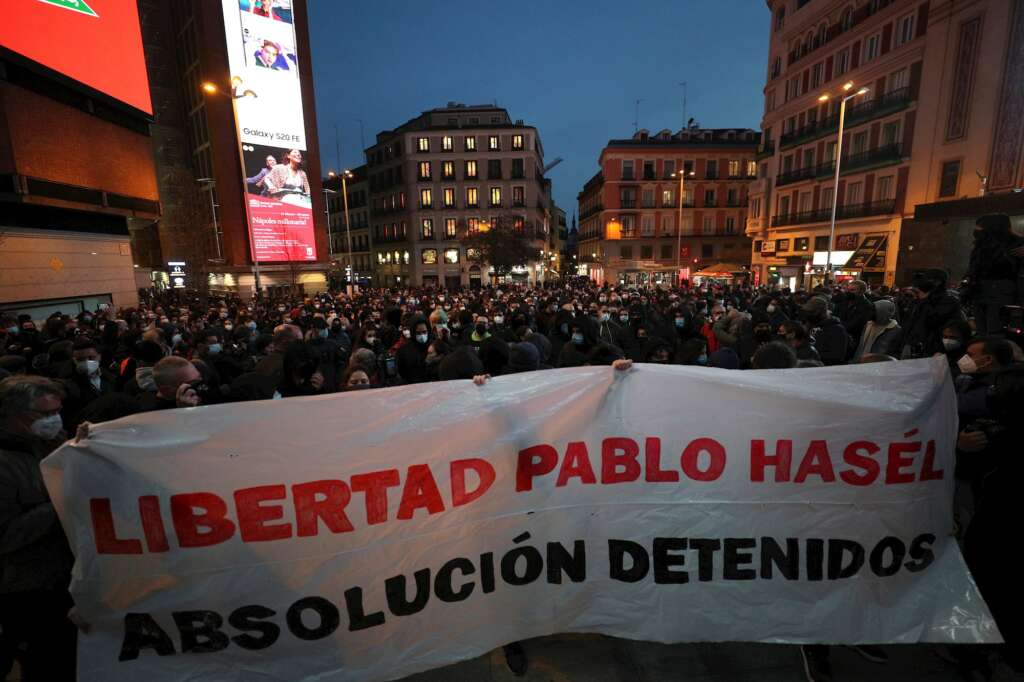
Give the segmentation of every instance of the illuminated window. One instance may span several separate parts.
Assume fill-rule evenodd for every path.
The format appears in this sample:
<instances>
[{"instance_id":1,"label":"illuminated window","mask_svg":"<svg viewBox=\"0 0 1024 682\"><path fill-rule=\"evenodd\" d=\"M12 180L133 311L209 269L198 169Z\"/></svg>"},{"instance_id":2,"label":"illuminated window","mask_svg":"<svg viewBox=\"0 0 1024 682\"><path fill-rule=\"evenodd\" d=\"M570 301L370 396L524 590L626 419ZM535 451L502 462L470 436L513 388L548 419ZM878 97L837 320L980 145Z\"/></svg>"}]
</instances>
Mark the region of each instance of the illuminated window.
<instances>
[{"instance_id":1,"label":"illuminated window","mask_svg":"<svg viewBox=\"0 0 1024 682\"><path fill-rule=\"evenodd\" d=\"M384 264L385 262L385 256L382 252L378 252L377 256L378 258L377 259L379 264Z\"/></svg>"},{"instance_id":2,"label":"illuminated window","mask_svg":"<svg viewBox=\"0 0 1024 682\"><path fill-rule=\"evenodd\" d=\"M522 216L515 216L513 222L513 227L515 232L519 233L523 233L525 230L525 218Z\"/></svg>"},{"instance_id":3,"label":"illuminated window","mask_svg":"<svg viewBox=\"0 0 1024 682\"><path fill-rule=\"evenodd\" d=\"M454 218L445 218L445 234L446 238L453 238L457 236L457 220Z\"/></svg>"},{"instance_id":4,"label":"illuminated window","mask_svg":"<svg viewBox=\"0 0 1024 682\"><path fill-rule=\"evenodd\" d=\"M389 252L385 254L385 257L384 262L387 264L392 264L392 254L393 253Z\"/></svg>"},{"instance_id":5,"label":"illuminated window","mask_svg":"<svg viewBox=\"0 0 1024 682\"><path fill-rule=\"evenodd\" d=\"M432 190L429 188L425 188L420 190L420 208L432 208Z\"/></svg>"},{"instance_id":6,"label":"illuminated window","mask_svg":"<svg viewBox=\"0 0 1024 682\"><path fill-rule=\"evenodd\" d=\"M406 202L405 193L400 191L399 196L399 206L404 209L406 206Z\"/></svg>"},{"instance_id":7,"label":"illuminated window","mask_svg":"<svg viewBox=\"0 0 1024 682\"><path fill-rule=\"evenodd\" d=\"M492 151L496 151L500 150L500 140L499 136L493 135L489 136L488 143L488 149Z\"/></svg>"},{"instance_id":8,"label":"illuminated window","mask_svg":"<svg viewBox=\"0 0 1024 682\"><path fill-rule=\"evenodd\" d=\"M421 152L429 152L430 150L429 138L425 137L421 137L417 139L418 151Z\"/></svg>"},{"instance_id":9,"label":"illuminated window","mask_svg":"<svg viewBox=\"0 0 1024 682\"><path fill-rule=\"evenodd\" d=\"M525 205L525 188L521 186L517 186L512 188L512 200L514 206L520 207Z\"/></svg>"},{"instance_id":10,"label":"illuminated window","mask_svg":"<svg viewBox=\"0 0 1024 682\"><path fill-rule=\"evenodd\" d=\"M729 177L733 177L732 178L740 176L740 162L737 160L730 160L728 163L728 171Z\"/></svg>"},{"instance_id":11,"label":"illuminated window","mask_svg":"<svg viewBox=\"0 0 1024 682\"><path fill-rule=\"evenodd\" d=\"M746 176L752 178L757 176L757 161L746 161Z\"/></svg>"},{"instance_id":12,"label":"illuminated window","mask_svg":"<svg viewBox=\"0 0 1024 682\"><path fill-rule=\"evenodd\" d=\"M432 175L431 163L426 161L418 163L419 180L427 180L431 179Z\"/></svg>"},{"instance_id":13,"label":"illuminated window","mask_svg":"<svg viewBox=\"0 0 1024 682\"><path fill-rule=\"evenodd\" d=\"M512 150L524 150L524 139L522 134L512 135Z\"/></svg>"},{"instance_id":14,"label":"illuminated window","mask_svg":"<svg viewBox=\"0 0 1024 682\"><path fill-rule=\"evenodd\" d=\"M477 161L470 160L465 162L465 178L470 179L474 179L478 177L477 170Z\"/></svg>"},{"instance_id":15,"label":"illuminated window","mask_svg":"<svg viewBox=\"0 0 1024 682\"><path fill-rule=\"evenodd\" d=\"M403 255L404 257L404 262L407 266L408 265L410 261L410 255L408 251L405 251ZM397 257L397 252L396 255Z\"/></svg>"},{"instance_id":16,"label":"illuminated window","mask_svg":"<svg viewBox=\"0 0 1024 682\"><path fill-rule=\"evenodd\" d=\"M474 187L466 188L466 208L473 208L478 207L478 189Z\"/></svg>"},{"instance_id":17,"label":"illuminated window","mask_svg":"<svg viewBox=\"0 0 1024 682\"><path fill-rule=\"evenodd\" d=\"M490 190L490 206L495 207L501 207L501 187L492 187Z\"/></svg>"},{"instance_id":18,"label":"illuminated window","mask_svg":"<svg viewBox=\"0 0 1024 682\"><path fill-rule=\"evenodd\" d=\"M479 250L474 248L467 248L466 255L467 260L472 262L476 262L480 260Z\"/></svg>"},{"instance_id":19,"label":"illuminated window","mask_svg":"<svg viewBox=\"0 0 1024 682\"><path fill-rule=\"evenodd\" d=\"M459 264L459 248L450 248L444 250L444 262L447 264Z\"/></svg>"},{"instance_id":20,"label":"illuminated window","mask_svg":"<svg viewBox=\"0 0 1024 682\"><path fill-rule=\"evenodd\" d=\"M432 219L422 219L421 230L421 235L423 239L433 239L433 223Z\"/></svg>"},{"instance_id":21,"label":"illuminated window","mask_svg":"<svg viewBox=\"0 0 1024 682\"><path fill-rule=\"evenodd\" d=\"M662 190L662 207L674 207L674 194L673 190Z\"/></svg>"},{"instance_id":22,"label":"illuminated window","mask_svg":"<svg viewBox=\"0 0 1024 682\"><path fill-rule=\"evenodd\" d=\"M454 171L454 162L450 161L444 161L442 168L442 175L443 179L454 179L455 176Z\"/></svg>"},{"instance_id":23,"label":"illuminated window","mask_svg":"<svg viewBox=\"0 0 1024 682\"><path fill-rule=\"evenodd\" d=\"M467 225L469 234L477 234L479 231L479 218L469 218L467 221Z\"/></svg>"},{"instance_id":24,"label":"illuminated window","mask_svg":"<svg viewBox=\"0 0 1024 682\"><path fill-rule=\"evenodd\" d=\"M429 265L435 265L437 262L437 250L432 248L428 249L424 249L421 254L421 260L422 264Z\"/></svg>"},{"instance_id":25,"label":"illuminated window","mask_svg":"<svg viewBox=\"0 0 1024 682\"><path fill-rule=\"evenodd\" d=\"M445 135L442 139L442 151L453 151L453 137Z\"/></svg>"},{"instance_id":26,"label":"illuminated window","mask_svg":"<svg viewBox=\"0 0 1024 682\"><path fill-rule=\"evenodd\" d=\"M443 205L447 208L451 208L455 206L455 188L444 188L443 193Z\"/></svg>"},{"instance_id":27,"label":"illuminated window","mask_svg":"<svg viewBox=\"0 0 1024 682\"><path fill-rule=\"evenodd\" d=\"M464 145L465 151L476 151L477 149L476 140L475 136L466 136L464 141Z\"/></svg>"}]
</instances>

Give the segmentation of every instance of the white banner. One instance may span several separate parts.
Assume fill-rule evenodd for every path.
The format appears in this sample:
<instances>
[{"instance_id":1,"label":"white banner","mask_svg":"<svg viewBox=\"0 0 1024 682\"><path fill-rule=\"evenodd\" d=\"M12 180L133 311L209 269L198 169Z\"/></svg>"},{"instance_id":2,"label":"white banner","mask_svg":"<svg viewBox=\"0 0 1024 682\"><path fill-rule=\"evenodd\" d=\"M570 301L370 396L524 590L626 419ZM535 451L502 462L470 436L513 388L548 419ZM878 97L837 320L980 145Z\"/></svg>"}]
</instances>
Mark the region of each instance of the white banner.
<instances>
[{"instance_id":1,"label":"white banner","mask_svg":"<svg viewBox=\"0 0 1024 682\"><path fill-rule=\"evenodd\" d=\"M79 665L82 680L387 680L479 655L503 643L560 632L589 632L661 642L724 641L848 643L997 642L1000 636L951 536L956 404L944 360L926 360L789 371L734 371L641 365L624 374L602 366L500 377L479 388L466 380L347 394L147 413L98 426L84 443L64 446L42 463L45 478L77 558L71 590L91 631L80 638Z\"/></svg>"}]
</instances>

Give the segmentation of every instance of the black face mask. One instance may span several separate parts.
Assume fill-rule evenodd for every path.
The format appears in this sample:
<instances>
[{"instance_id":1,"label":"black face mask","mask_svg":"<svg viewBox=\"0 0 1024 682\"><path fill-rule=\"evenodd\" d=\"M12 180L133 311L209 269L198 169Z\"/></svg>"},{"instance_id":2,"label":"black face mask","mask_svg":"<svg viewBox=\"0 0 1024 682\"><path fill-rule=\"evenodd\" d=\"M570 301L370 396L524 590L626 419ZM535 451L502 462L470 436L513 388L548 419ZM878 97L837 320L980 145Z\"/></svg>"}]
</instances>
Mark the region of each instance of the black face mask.
<instances>
[{"instance_id":1,"label":"black face mask","mask_svg":"<svg viewBox=\"0 0 1024 682\"><path fill-rule=\"evenodd\" d=\"M483 336L487 331L487 326L483 324L478 324L475 326L475 330L478 336Z\"/></svg>"},{"instance_id":2,"label":"black face mask","mask_svg":"<svg viewBox=\"0 0 1024 682\"><path fill-rule=\"evenodd\" d=\"M761 330L755 332L755 339L759 342L767 342L772 340L772 333L768 330Z\"/></svg>"}]
</instances>

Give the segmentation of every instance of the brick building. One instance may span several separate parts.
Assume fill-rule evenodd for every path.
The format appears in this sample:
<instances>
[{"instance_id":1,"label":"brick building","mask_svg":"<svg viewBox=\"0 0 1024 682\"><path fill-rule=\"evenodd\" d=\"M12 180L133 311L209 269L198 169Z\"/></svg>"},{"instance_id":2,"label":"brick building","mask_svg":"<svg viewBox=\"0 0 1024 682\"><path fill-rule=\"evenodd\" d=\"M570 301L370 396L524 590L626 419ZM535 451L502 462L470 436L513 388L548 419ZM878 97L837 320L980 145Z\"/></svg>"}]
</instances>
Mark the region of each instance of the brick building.
<instances>
[{"instance_id":1,"label":"brick building","mask_svg":"<svg viewBox=\"0 0 1024 682\"><path fill-rule=\"evenodd\" d=\"M538 255L547 248L550 228L549 194L544 179L543 149L537 129L520 121L513 122L505 109L488 105L476 106L450 103L445 107L429 110L393 130L379 133L375 144L366 150L375 281L376 285L477 286L490 282L489 268L471 264L459 239L498 220L511 222L522 235L536 246ZM545 272L538 259L511 276L517 280L534 282L542 280Z\"/></svg>"},{"instance_id":2,"label":"brick building","mask_svg":"<svg viewBox=\"0 0 1024 682\"><path fill-rule=\"evenodd\" d=\"M631 138L610 140L599 156L600 171L588 181L579 195L578 273L600 282L632 284L672 283L710 265L724 261L742 267L750 264L750 243L744 234L747 206L747 187L757 174L754 159L760 135L753 130L689 128L673 133L667 129L653 135L642 129ZM680 226L679 170L684 172L681 235L677 230Z\"/></svg>"}]
</instances>

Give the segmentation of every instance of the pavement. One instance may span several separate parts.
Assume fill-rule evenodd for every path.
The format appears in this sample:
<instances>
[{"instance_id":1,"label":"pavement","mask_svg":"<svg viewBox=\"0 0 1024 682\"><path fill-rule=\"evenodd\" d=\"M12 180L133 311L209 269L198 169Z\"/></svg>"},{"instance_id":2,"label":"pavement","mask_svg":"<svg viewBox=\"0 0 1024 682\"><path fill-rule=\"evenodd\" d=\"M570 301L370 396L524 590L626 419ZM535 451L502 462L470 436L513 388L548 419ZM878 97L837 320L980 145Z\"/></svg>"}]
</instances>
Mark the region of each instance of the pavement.
<instances>
[{"instance_id":1,"label":"pavement","mask_svg":"<svg viewBox=\"0 0 1024 682\"><path fill-rule=\"evenodd\" d=\"M506 666L503 650L499 648L481 657L405 678L402 682L653 682L678 680L688 682L804 682L804 678L798 646L733 643L667 645L594 635L557 635L522 642L530 665L524 677L514 677ZM954 666L938 657L934 645L901 645L881 647L890 655L890 662L880 665L869 662L851 649L839 647L833 649L831 655L835 682L955 682L963 680Z\"/></svg>"}]
</instances>

